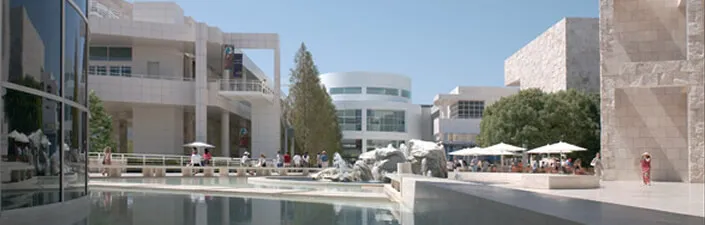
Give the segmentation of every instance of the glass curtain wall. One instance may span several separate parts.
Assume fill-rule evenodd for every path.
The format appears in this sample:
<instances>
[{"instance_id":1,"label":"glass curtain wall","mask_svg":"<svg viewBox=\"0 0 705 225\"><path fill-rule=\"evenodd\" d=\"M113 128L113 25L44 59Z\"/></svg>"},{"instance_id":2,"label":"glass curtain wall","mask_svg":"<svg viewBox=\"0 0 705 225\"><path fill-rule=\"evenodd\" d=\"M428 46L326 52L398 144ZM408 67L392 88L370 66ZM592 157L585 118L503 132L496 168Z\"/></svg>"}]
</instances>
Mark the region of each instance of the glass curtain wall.
<instances>
[{"instance_id":1,"label":"glass curtain wall","mask_svg":"<svg viewBox=\"0 0 705 225\"><path fill-rule=\"evenodd\" d=\"M87 183L88 119L87 98L87 43L89 34L86 16L87 0L1 0L2 39L0 51L2 57L0 86L2 97L0 115L0 179L0 194L1 198L0 210L8 210L45 205L74 199L87 195Z\"/></svg>"}]
</instances>

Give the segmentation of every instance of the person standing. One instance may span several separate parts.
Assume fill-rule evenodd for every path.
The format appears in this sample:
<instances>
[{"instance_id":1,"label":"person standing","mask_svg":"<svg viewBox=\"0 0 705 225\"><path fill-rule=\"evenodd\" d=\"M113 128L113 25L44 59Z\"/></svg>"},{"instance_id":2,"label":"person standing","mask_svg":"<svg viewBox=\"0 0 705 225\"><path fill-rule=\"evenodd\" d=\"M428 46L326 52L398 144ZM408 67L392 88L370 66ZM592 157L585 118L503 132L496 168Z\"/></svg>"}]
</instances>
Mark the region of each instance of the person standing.
<instances>
[{"instance_id":1,"label":"person standing","mask_svg":"<svg viewBox=\"0 0 705 225\"><path fill-rule=\"evenodd\" d=\"M321 155L321 153L317 153L316 158L317 166L318 168L322 168Z\"/></svg>"},{"instance_id":2,"label":"person standing","mask_svg":"<svg viewBox=\"0 0 705 225\"><path fill-rule=\"evenodd\" d=\"M294 163L294 167L301 167L302 158L299 154L295 154L293 158Z\"/></svg>"},{"instance_id":3,"label":"person standing","mask_svg":"<svg viewBox=\"0 0 705 225\"><path fill-rule=\"evenodd\" d=\"M303 165L306 167L310 167L310 158L308 152L304 152L303 157Z\"/></svg>"},{"instance_id":4,"label":"person standing","mask_svg":"<svg viewBox=\"0 0 705 225\"><path fill-rule=\"evenodd\" d=\"M321 159L322 164L322 168L327 168L328 166L328 157L326 151L322 151L320 159Z\"/></svg>"},{"instance_id":5,"label":"person standing","mask_svg":"<svg viewBox=\"0 0 705 225\"><path fill-rule=\"evenodd\" d=\"M591 162L590 165L593 166L595 176L598 176L600 180L602 179L602 175L603 171L602 172L603 166L601 160L600 153L598 152Z\"/></svg>"},{"instance_id":6,"label":"person standing","mask_svg":"<svg viewBox=\"0 0 705 225\"><path fill-rule=\"evenodd\" d=\"M201 161L202 158L201 157L198 153L198 151L194 148L192 151L191 157L190 158L190 162L191 166L202 166Z\"/></svg>"},{"instance_id":7,"label":"person standing","mask_svg":"<svg viewBox=\"0 0 705 225\"><path fill-rule=\"evenodd\" d=\"M104 154L102 164L106 166L110 166L111 165L112 157L111 151L111 147L105 147L104 150ZM105 175L109 175L109 172L108 172L110 168L103 168L101 174L105 176Z\"/></svg>"},{"instance_id":8,"label":"person standing","mask_svg":"<svg viewBox=\"0 0 705 225\"><path fill-rule=\"evenodd\" d=\"M280 167L284 166L283 165L281 157L279 150L276 155L275 162L276 167L280 168Z\"/></svg>"},{"instance_id":9,"label":"person standing","mask_svg":"<svg viewBox=\"0 0 705 225\"><path fill-rule=\"evenodd\" d=\"M647 152L642 153L641 161L642 177L644 185L646 185L650 186L651 184L650 169L651 171L651 157L649 153Z\"/></svg>"},{"instance_id":10,"label":"person standing","mask_svg":"<svg viewBox=\"0 0 705 225\"><path fill-rule=\"evenodd\" d=\"M285 153L284 156L284 167L290 167L291 165L291 155L290 157L289 153Z\"/></svg>"}]
</instances>

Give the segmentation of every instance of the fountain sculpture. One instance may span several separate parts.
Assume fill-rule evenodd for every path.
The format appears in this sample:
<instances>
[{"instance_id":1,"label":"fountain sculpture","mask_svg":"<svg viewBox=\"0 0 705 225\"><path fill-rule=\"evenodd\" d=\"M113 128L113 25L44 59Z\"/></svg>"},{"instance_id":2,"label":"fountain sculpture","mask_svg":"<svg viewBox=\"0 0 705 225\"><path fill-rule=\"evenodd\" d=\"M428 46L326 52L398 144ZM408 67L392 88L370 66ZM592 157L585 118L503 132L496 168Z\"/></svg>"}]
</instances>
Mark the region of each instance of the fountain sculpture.
<instances>
[{"instance_id":1,"label":"fountain sculpture","mask_svg":"<svg viewBox=\"0 0 705 225\"><path fill-rule=\"evenodd\" d=\"M317 173L312 175L313 179L318 180L326 180L340 182L368 182L372 181L383 182L389 182L385 174L396 173L398 163L403 163L407 162L411 163L412 172L416 174L428 176L447 178L446 159L445 153L442 145L436 143L418 140L409 140L409 146L401 144L399 149L395 148L391 145L361 154L356 162L351 166L336 152L333 158L333 167L325 169Z\"/></svg>"}]
</instances>

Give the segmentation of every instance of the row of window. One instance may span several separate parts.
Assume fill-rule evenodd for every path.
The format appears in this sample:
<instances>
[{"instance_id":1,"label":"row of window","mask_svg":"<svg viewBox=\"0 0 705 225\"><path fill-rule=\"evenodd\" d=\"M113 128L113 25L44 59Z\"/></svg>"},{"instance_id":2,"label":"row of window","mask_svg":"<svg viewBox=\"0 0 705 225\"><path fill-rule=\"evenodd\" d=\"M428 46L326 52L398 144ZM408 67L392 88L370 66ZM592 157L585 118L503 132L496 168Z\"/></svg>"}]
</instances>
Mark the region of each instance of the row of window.
<instances>
[{"instance_id":1,"label":"row of window","mask_svg":"<svg viewBox=\"0 0 705 225\"><path fill-rule=\"evenodd\" d=\"M471 119L482 118L483 113L485 105L483 101L458 101L458 102L450 106L450 118L457 119Z\"/></svg>"},{"instance_id":2,"label":"row of window","mask_svg":"<svg viewBox=\"0 0 705 225\"><path fill-rule=\"evenodd\" d=\"M373 110L369 109L366 110L367 116L367 121L366 130L369 131L392 132L406 132L405 115L405 111L401 110ZM348 131L362 131L362 109L346 109L344 110L337 110L338 122L341 130Z\"/></svg>"},{"instance_id":3,"label":"row of window","mask_svg":"<svg viewBox=\"0 0 705 225\"><path fill-rule=\"evenodd\" d=\"M99 61L132 61L132 47L89 47L89 59Z\"/></svg>"},{"instance_id":4,"label":"row of window","mask_svg":"<svg viewBox=\"0 0 705 225\"><path fill-rule=\"evenodd\" d=\"M342 149L342 154L348 157L355 158L359 156L363 151L363 139L341 139ZM400 145L406 142L403 140L387 140L367 139L366 142L367 146L365 147L366 151L370 151L374 150L378 148L384 148L391 144L392 146L396 148L400 147Z\"/></svg>"},{"instance_id":5,"label":"row of window","mask_svg":"<svg viewBox=\"0 0 705 225\"><path fill-rule=\"evenodd\" d=\"M397 96L401 96L407 98L411 98L411 92L407 90L403 89L388 88L378 87L366 87L366 94L382 95ZM338 87L329 89L329 94L333 95L338 94L362 94L362 87Z\"/></svg>"},{"instance_id":6,"label":"row of window","mask_svg":"<svg viewBox=\"0 0 705 225\"><path fill-rule=\"evenodd\" d=\"M116 76L120 76L131 77L132 75L132 67L130 66L89 66L88 71L89 74L94 75L99 75L106 76L104 75Z\"/></svg>"}]
</instances>

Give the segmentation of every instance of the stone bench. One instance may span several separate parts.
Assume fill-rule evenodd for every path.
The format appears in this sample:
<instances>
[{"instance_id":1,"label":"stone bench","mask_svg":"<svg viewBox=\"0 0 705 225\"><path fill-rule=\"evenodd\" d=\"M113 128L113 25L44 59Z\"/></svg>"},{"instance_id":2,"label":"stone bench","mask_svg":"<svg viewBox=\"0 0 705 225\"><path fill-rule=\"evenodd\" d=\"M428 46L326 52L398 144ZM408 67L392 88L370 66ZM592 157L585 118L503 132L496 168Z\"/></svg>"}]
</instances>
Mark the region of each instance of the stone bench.
<instances>
[{"instance_id":1,"label":"stone bench","mask_svg":"<svg viewBox=\"0 0 705 225\"><path fill-rule=\"evenodd\" d=\"M146 168L142 168L142 176L145 177L152 177L154 175L153 168L152 168L144 167Z\"/></svg>"},{"instance_id":2,"label":"stone bench","mask_svg":"<svg viewBox=\"0 0 705 225\"><path fill-rule=\"evenodd\" d=\"M192 167L182 167L181 172L183 177L190 177L194 175L194 170L193 172L194 168Z\"/></svg>"},{"instance_id":3,"label":"stone bench","mask_svg":"<svg viewBox=\"0 0 705 225\"><path fill-rule=\"evenodd\" d=\"M543 189L594 189L600 187L600 182L599 177L595 176L585 175L568 175L546 174L522 174L521 186L526 188Z\"/></svg>"},{"instance_id":4,"label":"stone bench","mask_svg":"<svg viewBox=\"0 0 705 225\"><path fill-rule=\"evenodd\" d=\"M212 167L204 167L202 168L203 170L203 175L206 177L213 177L214 175L214 171L216 170Z\"/></svg>"}]
</instances>

